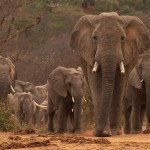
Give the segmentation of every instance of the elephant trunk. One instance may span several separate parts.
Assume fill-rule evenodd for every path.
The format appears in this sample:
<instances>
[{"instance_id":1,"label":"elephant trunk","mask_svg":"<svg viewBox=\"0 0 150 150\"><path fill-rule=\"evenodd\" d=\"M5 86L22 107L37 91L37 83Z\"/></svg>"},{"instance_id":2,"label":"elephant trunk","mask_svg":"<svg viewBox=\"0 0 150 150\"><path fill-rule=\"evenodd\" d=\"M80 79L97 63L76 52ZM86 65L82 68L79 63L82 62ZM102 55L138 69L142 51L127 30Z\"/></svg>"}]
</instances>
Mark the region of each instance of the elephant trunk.
<instances>
[{"instance_id":1,"label":"elephant trunk","mask_svg":"<svg viewBox=\"0 0 150 150\"><path fill-rule=\"evenodd\" d=\"M11 80L9 76L9 73L7 72L1 72L0 75L0 95L1 99L6 99L8 93L10 93L11 87L11 83L12 85Z\"/></svg>"},{"instance_id":2,"label":"elephant trunk","mask_svg":"<svg viewBox=\"0 0 150 150\"><path fill-rule=\"evenodd\" d=\"M102 57L101 61L102 77L102 97L97 106L99 108L95 109L99 111L95 112L99 114L95 115L98 116L98 125L99 131L101 131L103 132L106 126L108 120L111 107L111 104L113 96L113 92L115 80L116 71L117 67L117 57L115 55L109 56L111 55L106 55Z\"/></svg>"},{"instance_id":3,"label":"elephant trunk","mask_svg":"<svg viewBox=\"0 0 150 150\"><path fill-rule=\"evenodd\" d=\"M81 111L81 98L75 98L74 109L74 120L72 132L74 132L78 130L80 130L80 125Z\"/></svg>"}]
</instances>

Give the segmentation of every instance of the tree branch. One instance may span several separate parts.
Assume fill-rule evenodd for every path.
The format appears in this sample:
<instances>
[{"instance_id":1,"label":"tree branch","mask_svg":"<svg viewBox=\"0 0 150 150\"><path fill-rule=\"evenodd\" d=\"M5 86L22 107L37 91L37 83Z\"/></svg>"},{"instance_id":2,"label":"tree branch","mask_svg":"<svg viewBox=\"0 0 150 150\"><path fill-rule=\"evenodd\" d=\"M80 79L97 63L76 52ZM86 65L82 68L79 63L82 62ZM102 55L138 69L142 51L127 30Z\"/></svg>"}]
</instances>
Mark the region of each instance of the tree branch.
<instances>
[{"instance_id":1,"label":"tree branch","mask_svg":"<svg viewBox=\"0 0 150 150\"><path fill-rule=\"evenodd\" d=\"M13 35L9 35L9 37L5 39L2 39L0 42L0 46L1 46L10 40L14 38L14 39L17 38L18 38L19 34L24 32L28 30L34 26L40 23L41 21L41 17L36 17L36 22L25 27L19 30L17 30L17 32ZM11 29L8 33L10 34Z\"/></svg>"}]
</instances>

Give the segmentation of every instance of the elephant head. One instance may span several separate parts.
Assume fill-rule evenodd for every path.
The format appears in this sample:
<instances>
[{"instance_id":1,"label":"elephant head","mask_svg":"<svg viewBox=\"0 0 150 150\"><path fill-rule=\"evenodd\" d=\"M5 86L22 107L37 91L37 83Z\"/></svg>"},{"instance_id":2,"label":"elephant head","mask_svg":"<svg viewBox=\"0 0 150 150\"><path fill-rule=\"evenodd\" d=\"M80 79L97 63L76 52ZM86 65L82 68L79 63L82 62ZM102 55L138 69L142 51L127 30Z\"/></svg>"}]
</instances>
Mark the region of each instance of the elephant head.
<instances>
[{"instance_id":1,"label":"elephant head","mask_svg":"<svg viewBox=\"0 0 150 150\"><path fill-rule=\"evenodd\" d=\"M148 50L139 56L139 59L136 65L132 71L131 72L129 76L129 77L128 81L130 85L137 89L142 89L142 83L144 83L146 87L148 87L150 83L150 73L149 69L150 63L150 49Z\"/></svg>"},{"instance_id":2,"label":"elephant head","mask_svg":"<svg viewBox=\"0 0 150 150\"><path fill-rule=\"evenodd\" d=\"M19 81L21 80L16 80L15 85L15 90L18 92L31 92L35 90L35 85L29 82Z\"/></svg>"},{"instance_id":3,"label":"elephant head","mask_svg":"<svg viewBox=\"0 0 150 150\"><path fill-rule=\"evenodd\" d=\"M142 91L146 92L146 97L147 117L148 117L147 121L150 121L150 93L149 94L150 88L150 50L149 48L146 52L139 56L139 60L138 60L137 64L132 71L129 76L128 84L129 84L135 88L137 89L144 90ZM149 126L150 128L150 123Z\"/></svg>"},{"instance_id":4,"label":"elephant head","mask_svg":"<svg viewBox=\"0 0 150 150\"><path fill-rule=\"evenodd\" d=\"M17 77L17 74L16 69L14 65L9 58L5 58L1 56L0 57L0 95L1 99L6 100L8 94L12 92L16 92L14 91L15 81Z\"/></svg>"},{"instance_id":5,"label":"elephant head","mask_svg":"<svg viewBox=\"0 0 150 150\"><path fill-rule=\"evenodd\" d=\"M54 71L52 71L48 79L48 83L52 86L54 90L59 96L63 97L67 100L75 102L74 103L74 123L72 132L73 132L78 128L80 119L81 107L81 101L83 97L83 93L84 77L83 73L81 68L76 69L72 68L57 67Z\"/></svg>"},{"instance_id":6,"label":"elephant head","mask_svg":"<svg viewBox=\"0 0 150 150\"><path fill-rule=\"evenodd\" d=\"M93 74L98 74L96 73L101 72L102 78L102 96L100 108L99 113L101 113L101 121L98 121L102 124L102 130L104 130L109 115L111 104L114 87L116 73L119 68L121 73L125 73L125 66L127 66L133 62L138 58L138 54L143 52L150 44L149 39L149 31L140 19L136 17L132 16L120 16L114 12L108 13L102 13L98 15L87 15L80 18L73 29L71 36L70 44L74 52L79 57L86 62L87 66L92 70L93 70ZM103 109L107 107L109 109Z\"/></svg>"}]
</instances>

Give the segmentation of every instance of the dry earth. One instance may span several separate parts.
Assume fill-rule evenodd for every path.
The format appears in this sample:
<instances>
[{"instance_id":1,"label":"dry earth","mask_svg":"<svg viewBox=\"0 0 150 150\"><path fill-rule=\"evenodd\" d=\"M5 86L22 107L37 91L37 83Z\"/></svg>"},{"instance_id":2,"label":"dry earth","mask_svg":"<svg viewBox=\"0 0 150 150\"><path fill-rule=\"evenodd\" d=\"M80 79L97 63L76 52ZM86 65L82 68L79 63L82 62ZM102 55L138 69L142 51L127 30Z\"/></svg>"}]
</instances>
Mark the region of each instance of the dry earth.
<instances>
[{"instance_id":1,"label":"dry earth","mask_svg":"<svg viewBox=\"0 0 150 150\"><path fill-rule=\"evenodd\" d=\"M29 150L125 150L150 150L150 134L129 135L114 136L107 138L96 138L92 136L92 131L87 131L82 134L31 134L18 134L1 132L0 135L0 150L10 149Z\"/></svg>"}]
</instances>

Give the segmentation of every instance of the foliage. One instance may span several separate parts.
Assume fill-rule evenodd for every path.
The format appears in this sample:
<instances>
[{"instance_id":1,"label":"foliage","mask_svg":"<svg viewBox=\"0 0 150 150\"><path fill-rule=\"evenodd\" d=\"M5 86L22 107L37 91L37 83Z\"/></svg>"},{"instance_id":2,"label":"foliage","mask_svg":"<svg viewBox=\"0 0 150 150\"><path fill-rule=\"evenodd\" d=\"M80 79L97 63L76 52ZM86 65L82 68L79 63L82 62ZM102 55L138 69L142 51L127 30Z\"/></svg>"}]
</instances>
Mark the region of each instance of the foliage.
<instances>
[{"instance_id":1,"label":"foliage","mask_svg":"<svg viewBox=\"0 0 150 150\"><path fill-rule=\"evenodd\" d=\"M15 22L14 23L15 28L18 30L22 29L23 28L32 23L33 23L33 19L28 18L24 19L20 18L16 18Z\"/></svg>"},{"instance_id":2,"label":"foliage","mask_svg":"<svg viewBox=\"0 0 150 150\"><path fill-rule=\"evenodd\" d=\"M118 13L123 14L128 14L132 13L136 11L145 11L149 9L150 7L150 2L148 1L138 0L135 1L131 0L94 0L96 1L95 4L96 2L95 9L95 13L97 14L101 12L117 11Z\"/></svg>"},{"instance_id":3,"label":"foliage","mask_svg":"<svg viewBox=\"0 0 150 150\"><path fill-rule=\"evenodd\" d=\"M81 6L82 0L62 0L61 3L65 4L74 5Z\"/></svg>"},{"instance_id":4,"label":"foliage","mask_svg":"<svg viewBox=\"0 0 150 150\"><path fill-rule=\"evenodd\" d=\"M0 107L0 131L19 131L21 128L20 123L19 125L18 121L13 118L11 113L7 107L5 105L1 104Z\"/></svg>"}]
</instances>

